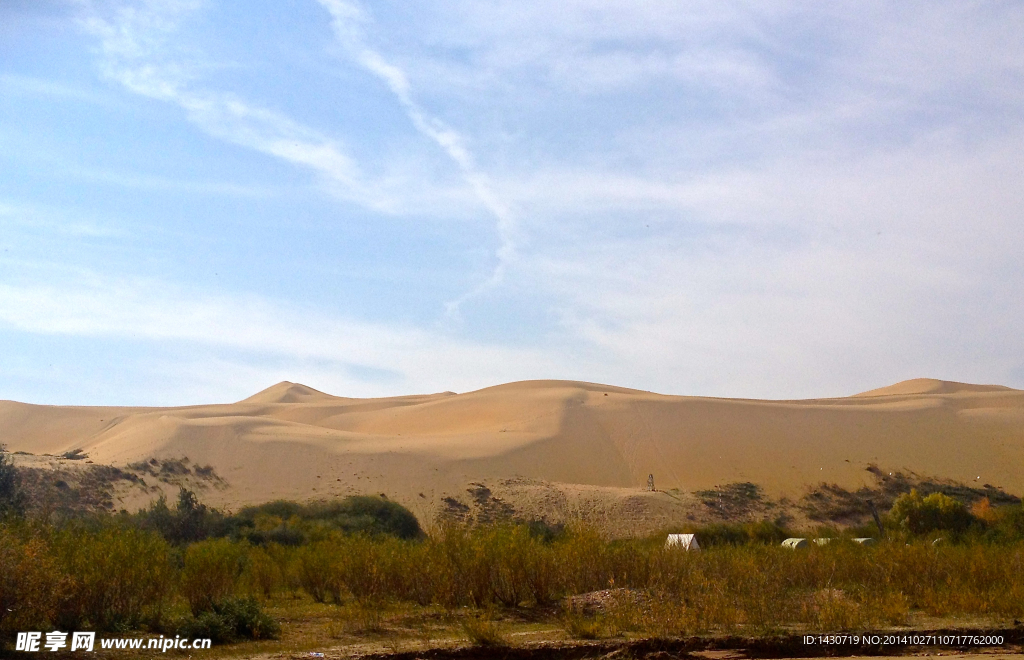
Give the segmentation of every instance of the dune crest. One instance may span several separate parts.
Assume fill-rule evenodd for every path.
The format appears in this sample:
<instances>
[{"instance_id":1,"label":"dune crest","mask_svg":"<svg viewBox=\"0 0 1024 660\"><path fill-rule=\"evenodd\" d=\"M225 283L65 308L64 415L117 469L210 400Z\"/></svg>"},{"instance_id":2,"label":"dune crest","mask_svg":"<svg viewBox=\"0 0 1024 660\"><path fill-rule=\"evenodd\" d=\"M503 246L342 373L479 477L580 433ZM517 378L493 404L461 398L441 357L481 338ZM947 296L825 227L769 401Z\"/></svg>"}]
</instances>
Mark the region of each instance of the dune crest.
<instances>
[{"instance_id":1,"label":"dune crest","mask_svg":"<svg viewBox=\"0 0 1024 660\"><path fill-rule=\"evenodd\" d=\"M237 403L260 404L297 403L307 403L318 400L330 400L339 398L298 383L294 383L287 381L282 381Z\"/></svg>"},{"instance_id":2,"label":"dune crest","mask_svg":"<svg viewBox=\"0 0 1024 660\"><path fill-rule=\"evenodd\" d=\"M924 395L997 392L1009 392L1018 391L1005 386L993 385L981 385L927 378L917 378L899 382L889 386L875 389L853 395L857 397Z\"/></svg>"}]
</instances>

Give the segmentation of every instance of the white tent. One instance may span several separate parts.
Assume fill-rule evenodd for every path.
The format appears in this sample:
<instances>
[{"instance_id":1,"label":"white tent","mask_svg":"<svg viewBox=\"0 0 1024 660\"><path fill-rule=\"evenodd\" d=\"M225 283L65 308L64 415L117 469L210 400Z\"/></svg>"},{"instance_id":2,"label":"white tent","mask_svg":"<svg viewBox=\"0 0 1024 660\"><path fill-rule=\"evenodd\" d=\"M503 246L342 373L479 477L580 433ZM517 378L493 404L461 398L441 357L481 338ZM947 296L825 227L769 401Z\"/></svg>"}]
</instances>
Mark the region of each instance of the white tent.
<instances>
[{"instance_id":1,"label":"white tent","mask_svg":"<svg viewBox=\"0 0 1024 660\"><path fill-rule=\"evenodd\" d=\"M701 549L694 534L669 534L666 541L665 546L666 548L673 547L678 547L688 551L690 550L697 551Z\"/></svg>"},{"instance_id":2,"label":"white tent","mask_svg":"<svg viewBox=\"0 0 1024 660\"><path fill-rule=\"evenodd\" d=\"M804 538L788 538L782 542L781 546L793 549L807 547L809 542Z\"/></svg>"}]
</instances>

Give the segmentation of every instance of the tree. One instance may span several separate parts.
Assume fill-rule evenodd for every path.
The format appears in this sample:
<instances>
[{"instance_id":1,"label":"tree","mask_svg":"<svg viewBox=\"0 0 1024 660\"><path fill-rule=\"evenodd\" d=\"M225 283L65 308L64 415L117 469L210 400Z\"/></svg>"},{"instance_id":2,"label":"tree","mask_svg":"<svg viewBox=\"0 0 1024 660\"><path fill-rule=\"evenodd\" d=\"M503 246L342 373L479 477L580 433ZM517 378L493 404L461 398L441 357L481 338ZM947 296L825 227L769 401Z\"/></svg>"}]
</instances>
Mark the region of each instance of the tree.
<instances>
[{"instance_id":1,"label":"tree","mask_svg":"<svg viewBox=\"0 0 1024 660\"><path fill-rule=\"evenodd\" d=\"M0 444L0 518L11 516L24 516L26 500L25 494L21 486L20 476L4 446Z\"/></svg>"},{"instance_id":2,"label":"tree","mask_svg":"<svg viewBox=\"0 0 1024 660\"><path fill-rule=\"evenodd\" d=\"M179 490L179 496L176 511L176 537L173 542L186 543L204 540L210 533L209 509L205 505L200 503L194 492L182 486Z\"/></svg>"}]
</instances>

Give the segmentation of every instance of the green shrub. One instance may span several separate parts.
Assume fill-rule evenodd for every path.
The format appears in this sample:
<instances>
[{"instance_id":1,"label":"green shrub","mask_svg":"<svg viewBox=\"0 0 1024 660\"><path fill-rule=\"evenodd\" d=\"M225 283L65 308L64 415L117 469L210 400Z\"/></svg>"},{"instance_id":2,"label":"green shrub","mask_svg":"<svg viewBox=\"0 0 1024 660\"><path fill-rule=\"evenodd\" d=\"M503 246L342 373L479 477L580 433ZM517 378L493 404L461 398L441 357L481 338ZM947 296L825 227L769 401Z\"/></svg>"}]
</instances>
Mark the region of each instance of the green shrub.
<instances>
[{"instance_id":1,"label":"green shrub","mask_svg":"<svg viewBox=\"0 0 1024 660\"><path fill-rule=\"evenodd\" d=\"M341 554L336 543L328 541L320 541L298 549L296 565L299 584L317 603L324 603L329 599L336 603L341 603L343 584L343 570Z\"/></svg>"},{"instance_id":2,"label":"green shrub","mask_svg":"<svg viewBox=\"0 0 1024 660\"><path fill-rule=\"evenodd\" d=\"M259 602L252 598L228 598L212 604L210 609L205 611L181 624L177 631L182 637L201 638L209 638L216 643L227 643L241 638L248 639L276 639L280 632L280 626L274 619L264 612Z\"/></svg>"},{"instance_id":3,"label":"green shrub","mask_svg":"<svg viewBox=\"0 0 1024 660\"><path fill-rule=\"evenodd\" d=\"M174 510L168 507L166 498L162 496L145 509L131 516L139 526L156 531L172 544L181 545L198 541L211 537L219 537L228 535L231 528L230 521L219 511L200 503L194 492L180 486L177 501Z\"/></svg>"},{"instance_id":4,"label":"green shrub","mask_svg":"<svg viewBox=\"0 0 1024 660\"><path fill-rule=\"evenodd\" d=\"M227 618L218 614L211 609L181 623L176 632L183 637L197 639L209 638L215 644L229 643L236 640L233 627Z\"/></svg>"},{"instance_id":5,"label":"green shrub","mask_svg":"<svg viewBox=\"0 0 1024 660\"><path fill-rule=\"evenodd\" d=\"M964 504L953 498L938 492L923 497L914 489L909 493L901 494L895 501L888 515L890 524L899 529L918 535L936 531L946 531L956 534L961 534L967 530L975 520Z\"/></svg>"},{"instance_id":6,"label":"green shrub","mask_svg":"<svg viewBox=\"0 0 1024 660\"><path fill-rule=\"evenodd\" d=\"M257 547L249 549L242 577L250 593L258 594L265 598L269 598L280 588L284 581L280 565L266 548Z\"/></svg>"},{"instance_id":7,"label":"green shrub","mask_svg":"<svg viewBox=\"0 0 1024 660\"><path fill-rule=\"evenodd\" d=\"M330 520L341 529L349 533L385 534L404 539L413 539L421 537L423 533L415 516L406 508L385 498L372 496L351 496L340 502L321 505L314 505L310 507L317 518Z\"/></svg>"},{"instance_id":8,"label":"green shrub","mask_svg":"<svg viewBox=\"0 0 1024 660\"><path fill-rule=\"evenodd\" d=\"M277 637L280 631L280 627L274 619L264 612L259 602L252 598L230 598L218 603L214 604L213 611L232 625L235 634L240 637L251 639L272 639Z\"/></svg>"},{"instance_id":9,"label":"green shrub","mask_svg":"<svg viewBox=\"0 0 1024 660\"><path fill-rule=\"evenodd\" d=\"M347 534L388 535L404 539L422 538L423 533L415 516L406 508L381 496L351 496L342 500L312 503L305 505L288 501L277 501L257 506L244 507L228 521L228 526L235 528L254 543L275 542L285 545L295 545L312 540L322 540L329 537L332 532L342 532ZM268 520L276 521L274 525L267 525Z\"/></svg>"},{"instance_id":10,"label":"green shrub","mask_svg":"<svg viewBox=\"0 0 1024 660\"><path fill-rule=\"evenodd\" d=\"M193 544L185 551L180 588L181 594L186 598L194 615L212 609L215 603L222 602L232 595L244 566L245 546L225 539L214 539Z\"/></svg>"}]
</instances>

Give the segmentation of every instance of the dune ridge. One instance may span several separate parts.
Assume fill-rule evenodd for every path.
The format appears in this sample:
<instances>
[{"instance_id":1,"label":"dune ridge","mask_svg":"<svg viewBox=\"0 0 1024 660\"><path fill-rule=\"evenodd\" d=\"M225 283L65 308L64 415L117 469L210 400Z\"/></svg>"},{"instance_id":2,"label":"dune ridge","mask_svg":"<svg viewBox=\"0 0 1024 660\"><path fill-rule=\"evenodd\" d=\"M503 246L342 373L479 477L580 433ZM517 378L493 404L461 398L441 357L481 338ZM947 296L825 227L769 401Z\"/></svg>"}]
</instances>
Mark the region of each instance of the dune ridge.
<instances>
[{"instance_id":1,"label":"dune ridge","mask_svg":"<svg viewBox=\"0 0 1024 660\"><path fill-rule=\"evenodd\" d=\"M659 489L699 490L733 482L754 482L773 495L796 495L823 481L854 489L868 482L870 465L999 486L1016 493L1024 492L1024 390L918 379L844 398L780 401L673 396L590 383L567 381L524 381L460 394L446 393L367 399L337 397L297 383L282 382L237 403L164 408L42 406L0 401L0 441L13 451L55 455L81 448L96 463L120 466L143 460L187 457L196 465L212 465L226 484L203 495L212 504L229 507L281 498L306 499L358 493L384 493L428 517L450 493L462 493L471 481L514 479L641 493L651 473Z\"/></svg>"},{"instance_id":2,"label":"dune ridge","mask_svg":"<svg viewBox=\"0 0 1024 660\"><path fill-rule=\"evenodd\" d=\"M979 385L926 378L918 378L904 381L885 387L853 395L857 397L882 396L894 396L932 394L950 394L1016 391L1009 387L997 385Z\"/></svg>"}]
</instances>

